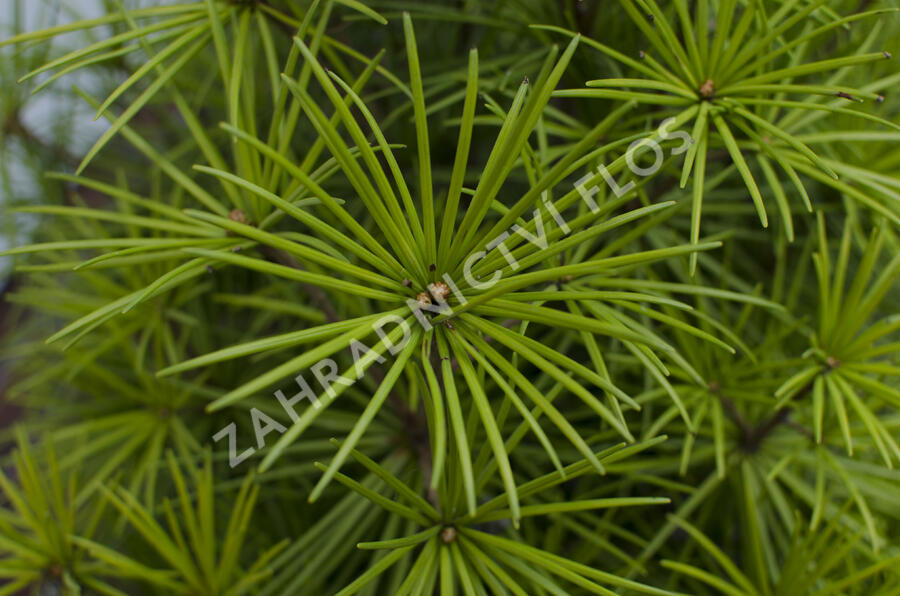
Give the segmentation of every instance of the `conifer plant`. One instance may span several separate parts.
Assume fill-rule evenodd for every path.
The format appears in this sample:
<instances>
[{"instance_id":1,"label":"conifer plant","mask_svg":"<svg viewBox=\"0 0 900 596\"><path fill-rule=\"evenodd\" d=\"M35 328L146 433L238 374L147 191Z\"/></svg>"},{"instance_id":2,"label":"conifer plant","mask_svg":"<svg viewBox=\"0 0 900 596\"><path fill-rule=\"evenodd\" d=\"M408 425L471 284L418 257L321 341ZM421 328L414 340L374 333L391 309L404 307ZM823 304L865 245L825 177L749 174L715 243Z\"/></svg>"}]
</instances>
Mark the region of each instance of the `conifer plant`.
<instances>
[{"instance_id":1,"label":"conifer plant","mask_svg":"<svg viewBox=\"0 0 900 596\"><path fill-rule=\"evenodd\" d=\"M0 49L3 232L12 246L0 255L13 265L0 312L0 381L3 415L0 479L0 594L377 595L721 594L755 596L900 595L900 207L900 74L891 58L900 35L899 11L889 0L524 0L413 2L402 0L103 0L100 16L80 18L77 3L43 3L37 25L23 0L11 0ZM75 105L106 124L82 150L73 143ZM24 116L51 95L72 115L45 127Z\"/></svg>"}]
</instances>

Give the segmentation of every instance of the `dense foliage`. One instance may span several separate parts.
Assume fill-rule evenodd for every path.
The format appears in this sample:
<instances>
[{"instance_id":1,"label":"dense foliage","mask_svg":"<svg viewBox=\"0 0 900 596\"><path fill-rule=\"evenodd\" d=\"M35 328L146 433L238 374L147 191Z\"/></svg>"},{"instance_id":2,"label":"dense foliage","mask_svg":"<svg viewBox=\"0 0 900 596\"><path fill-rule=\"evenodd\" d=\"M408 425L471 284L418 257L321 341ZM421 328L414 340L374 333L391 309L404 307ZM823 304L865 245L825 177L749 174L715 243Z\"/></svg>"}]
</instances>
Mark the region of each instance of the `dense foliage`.
<instances>
[{"instance_id":1,"label":"dense foliage","mask_svg":"<svg viewBox=\"0 0 900 596\"><path fill-rule=\"evenodd\" d=\"M5 459L0 478L0 594L518 594L900 595L900 236L900 119L895 62L900 16L889 2L838 0L516 0L437 2L380 0L210 0L158 3L108 0L102 17L84 21L48 6L46 27L26 27L23 0L11 0L12 29L1 44L4 231L18 245L0 254L16 260L4 297L2 345ZM48 92L72 106L87 106L109 124L90 149L75 148L70 117L32 131L22 112ZM91 72L91 89L70 84Z\"/></svg>"}]
</instances>

